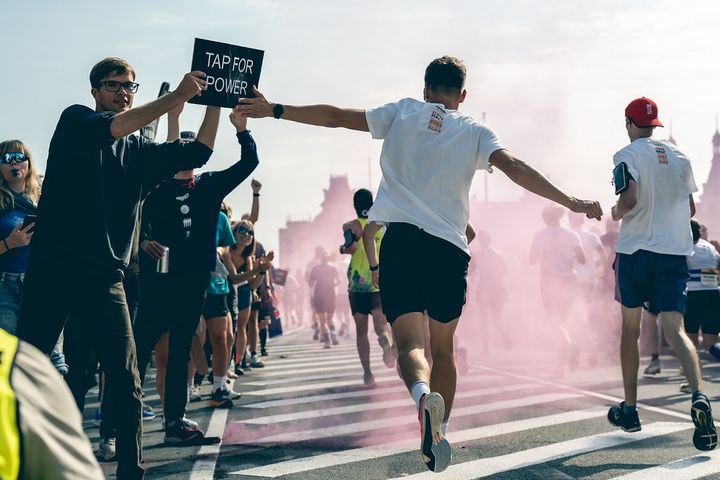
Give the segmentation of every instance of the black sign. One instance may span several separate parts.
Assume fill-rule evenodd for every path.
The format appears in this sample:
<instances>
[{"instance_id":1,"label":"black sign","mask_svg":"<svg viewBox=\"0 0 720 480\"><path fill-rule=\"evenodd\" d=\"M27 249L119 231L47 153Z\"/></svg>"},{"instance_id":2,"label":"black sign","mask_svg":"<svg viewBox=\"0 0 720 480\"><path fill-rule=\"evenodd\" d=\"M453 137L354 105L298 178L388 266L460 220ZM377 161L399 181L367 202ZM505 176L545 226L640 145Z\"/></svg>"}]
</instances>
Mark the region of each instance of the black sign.
<instances>
[{"instance_id":1,"label":"black sign","mask_svg":"<svg viewBox=\"0 0 720 480\"><path fill-rule=\"evenodd\" d=\"M208 89L199 96L193 97L188 103L232 108L237 105L238 98L254 97L252 86L258 86L264 53L264 51L196 38L192 62L192 71L198 70L207 74Z\"/></svg>"},{"instance_id":2,"label":"black sign","mask_svg":"<svg viewBox=\"0 0 720 480\"><path fill-rule=\"evenodd\" d=\"M273 268L272 273L272 279L273 283L279 285L284 286L286 282L288 274L288 270L280 269Z\"/></svg>"}]
</instances>

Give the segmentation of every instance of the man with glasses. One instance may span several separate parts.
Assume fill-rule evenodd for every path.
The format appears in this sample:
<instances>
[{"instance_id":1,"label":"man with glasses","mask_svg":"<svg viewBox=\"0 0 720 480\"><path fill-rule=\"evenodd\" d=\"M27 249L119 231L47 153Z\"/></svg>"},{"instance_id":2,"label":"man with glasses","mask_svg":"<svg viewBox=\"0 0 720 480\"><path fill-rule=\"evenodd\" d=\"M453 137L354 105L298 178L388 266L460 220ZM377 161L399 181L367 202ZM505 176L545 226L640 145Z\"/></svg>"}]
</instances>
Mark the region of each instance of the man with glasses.
<instances>
[{"instance_id":1,"label":"man with glasses","mask_svg":"<svg viewBox=\"0 0 720 480\"><path fill-rule=\"evenodd\" d=\"M91 93L95 101L95 109L75 104L63 110L50 144L46 173L24 290L17 336L49 354L65 325L65 353L70 370L66 378L81 411L87 389L85 372L92 350L96 351L107 377L107 392L116 402L114 423L118 426L118 479L143 478L144 472L140 465L142 440L142 406L135 347L123 283L123 270L128 265L140 201L152 187L179 171L203 165L211 155L219 119L219 108L208 108L196 142L153 144L135 133L143 126L206 90L205 74L197 71L186 74L174 92L133 110L133 100L138 88L132 66L122 59L112 57L100 61L90 72Z\"/></svg>"},{"instance_id":2,"label":"man with glasses","mask_svg":"<svg viewBox=\"0 0 720 480\"><path fill-rule=\"evenodd\" d=\"M689 221L696 211L692 194L697 190L690 161L676 146L667 141L652 138L654 128L663 126L659 120L657 104L644 96L632 101L625 109L625 127L631 143L613 155L615 191L620 196L612 209L612 219L621 222L619 236L615 249L616 300L621 303L622 322L621 359L625 398L619 405L610 408L608 415L609 422L627 432L642 430L637 410L637 377L639 365L638 342L643 305L649 304L651 311L659 313L665 338L683 367L692 391L691 417L695 427L692 443L701 451L713 450L717 444L717 435L708 398L702 391L703 386L696 349L685 332L683 319L686 308L688 272L687 258L692 252L694 243Z\"/></svg>"}]
</instances>

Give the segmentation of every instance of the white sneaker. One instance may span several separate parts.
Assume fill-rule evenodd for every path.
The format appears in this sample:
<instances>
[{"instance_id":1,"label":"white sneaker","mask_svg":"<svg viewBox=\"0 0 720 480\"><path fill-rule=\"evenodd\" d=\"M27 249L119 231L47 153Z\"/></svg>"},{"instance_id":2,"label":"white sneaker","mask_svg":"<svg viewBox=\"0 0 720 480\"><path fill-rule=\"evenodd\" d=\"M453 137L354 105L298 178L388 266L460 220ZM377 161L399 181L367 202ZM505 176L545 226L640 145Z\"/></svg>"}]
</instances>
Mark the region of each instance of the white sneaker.
<instances>
[{"instance_id":1,"label":"white sneaker","mask_svg":"<svg viewBox=\"0 0 720 480\"><path fill-rule=\"evenodd\" d=\"M202 400L202 395L198 386L188 387L189 394L188 392L188 398L190 402L193 402Z\"/></svg>"},{"instance_id":2,"label":"white sneaker","mask_svg":"<svg viewBox=\"0 0 720 480\"><path fill-rule=\"evenodd\" d=\"M227 390L231 399L237 399L241 397L241 393L235 391L231 388L228 387Z\"/></svg>"},{"instance_id":3,"label":"white sneaker","mask_svg":"<svg viewBox=\"0 0 720 480\"><path fill-rule=\"evenodd\" d=\"M97 450L95 451L95 455L98 461L103 462L110 462L116 460L117 455L116 452L116 438L112 437L100 438Z\"/></svg>"},{"instance_id":4,"label":"white sneaker","mask_svg":"<svg viewBox=\"0 0 720 480\"><path fill-rule=\"evenodd\" d=\"M659 358L655 358L657 359L652 359L649 364L644 370L644 374L649 375L655 375L660 373L661 371L661 367Z\"/></svg>"},{"instance_id":5,"label":"white sneaker","mask_svg":"<svg viewBox=\"0 0 720 480\"><path fill-rule=\"evenodd\" d=\"M262 368L265 366L263 362L257 358L257 355L252 355L250 360L249 365L252 368Z\"/></svg>"}]
</instances>

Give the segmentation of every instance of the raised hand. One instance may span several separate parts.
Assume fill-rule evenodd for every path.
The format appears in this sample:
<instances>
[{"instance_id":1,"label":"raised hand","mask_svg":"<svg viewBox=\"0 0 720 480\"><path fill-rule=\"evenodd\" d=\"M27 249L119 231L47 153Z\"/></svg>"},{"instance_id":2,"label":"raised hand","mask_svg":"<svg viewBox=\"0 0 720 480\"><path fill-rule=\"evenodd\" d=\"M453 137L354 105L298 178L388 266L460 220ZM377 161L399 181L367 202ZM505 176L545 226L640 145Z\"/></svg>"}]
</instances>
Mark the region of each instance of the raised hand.
<instances>
[{"instance_id":1,"label":"raised hand","mask_svg":"<svg viewBox=\"0 0 720 480\"><path fill-rule=\"evenodd\" d=\"M247 117L243 116L239 113L234 110L230 113L229 118L231 122L235 127L237 132L241 132L247 130Z\"/></svg>"},{"instance_id":2,"label":"raised hand","mask_svg":"<svg viewBox=\"0 0 720 480\"><path fill-rule=\"evenodd\" d=\"M256 96L255 98L243 98L239 99L239 104L234 109L234 111L245 117L256 118L261 118L273 116L273 112L274 104L270 103L260 91L253 85L253 91Z\"/></svg>"},{"instance_id":3,"label":"raised hand","mask_svg":"<svg viewBox=\"0 0 720 480\"><path fill-rule=\"evenodd\" d=\"M201 71L193 71L186 74L185 75L175 91L180 97L184 99L183 101L187 101L196 96L197 95L201 95L207 88L206 74Z\"/></svg>"},{"instance_id":4,"label":"raised hand","mask_svg":"<svg viewBox=\"0 0 720 480\"><path fill-rule=\"evenodd\" d=\"M258 180L254 179L251 180L251 186L254 194L255 193L259 193L262 187L262 185Z\"/></svg>"}]
</instances>

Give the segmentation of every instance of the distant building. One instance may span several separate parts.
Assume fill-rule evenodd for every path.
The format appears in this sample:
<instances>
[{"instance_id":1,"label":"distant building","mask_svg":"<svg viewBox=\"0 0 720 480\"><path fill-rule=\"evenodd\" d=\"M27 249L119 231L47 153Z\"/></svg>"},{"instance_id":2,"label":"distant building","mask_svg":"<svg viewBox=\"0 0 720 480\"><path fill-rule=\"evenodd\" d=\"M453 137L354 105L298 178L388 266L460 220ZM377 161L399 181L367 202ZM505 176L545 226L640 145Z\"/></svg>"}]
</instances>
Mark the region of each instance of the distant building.
<instances>
[{"instance_id":1,"label":"distant building","mask_svg":"<svg viewBox=\"0 0 720 480\"><path fill-rule=\"evenodd\" d=\"M720 238L720 134L716 124L716 130L712 138L712 148L713 154L710 172L707 180L703 186L703 191L697 206L697 219L708 227L709 235L711 239L716 239Z\"/></svg>"},{"instance_id":2,"label":"distant building","mask_svg":"<svg viewBox=\"0 0 720 480\"><path fill-rule=\"evenodd\" d=\"M285 227L279 230L279 254L282 268L293 270L296 275L299 270L304 270L308 262L313 258L316 246L322 246L331 253L336 252L342 241L342 235L341 228L343 223L355 217L355 212L352 205L354 191L350 188L347 176L331 176L328 188L324 190L324 195L320 213L311 220L298 221L294 220L288 220Z\"/></svg>"}]
</instances>

